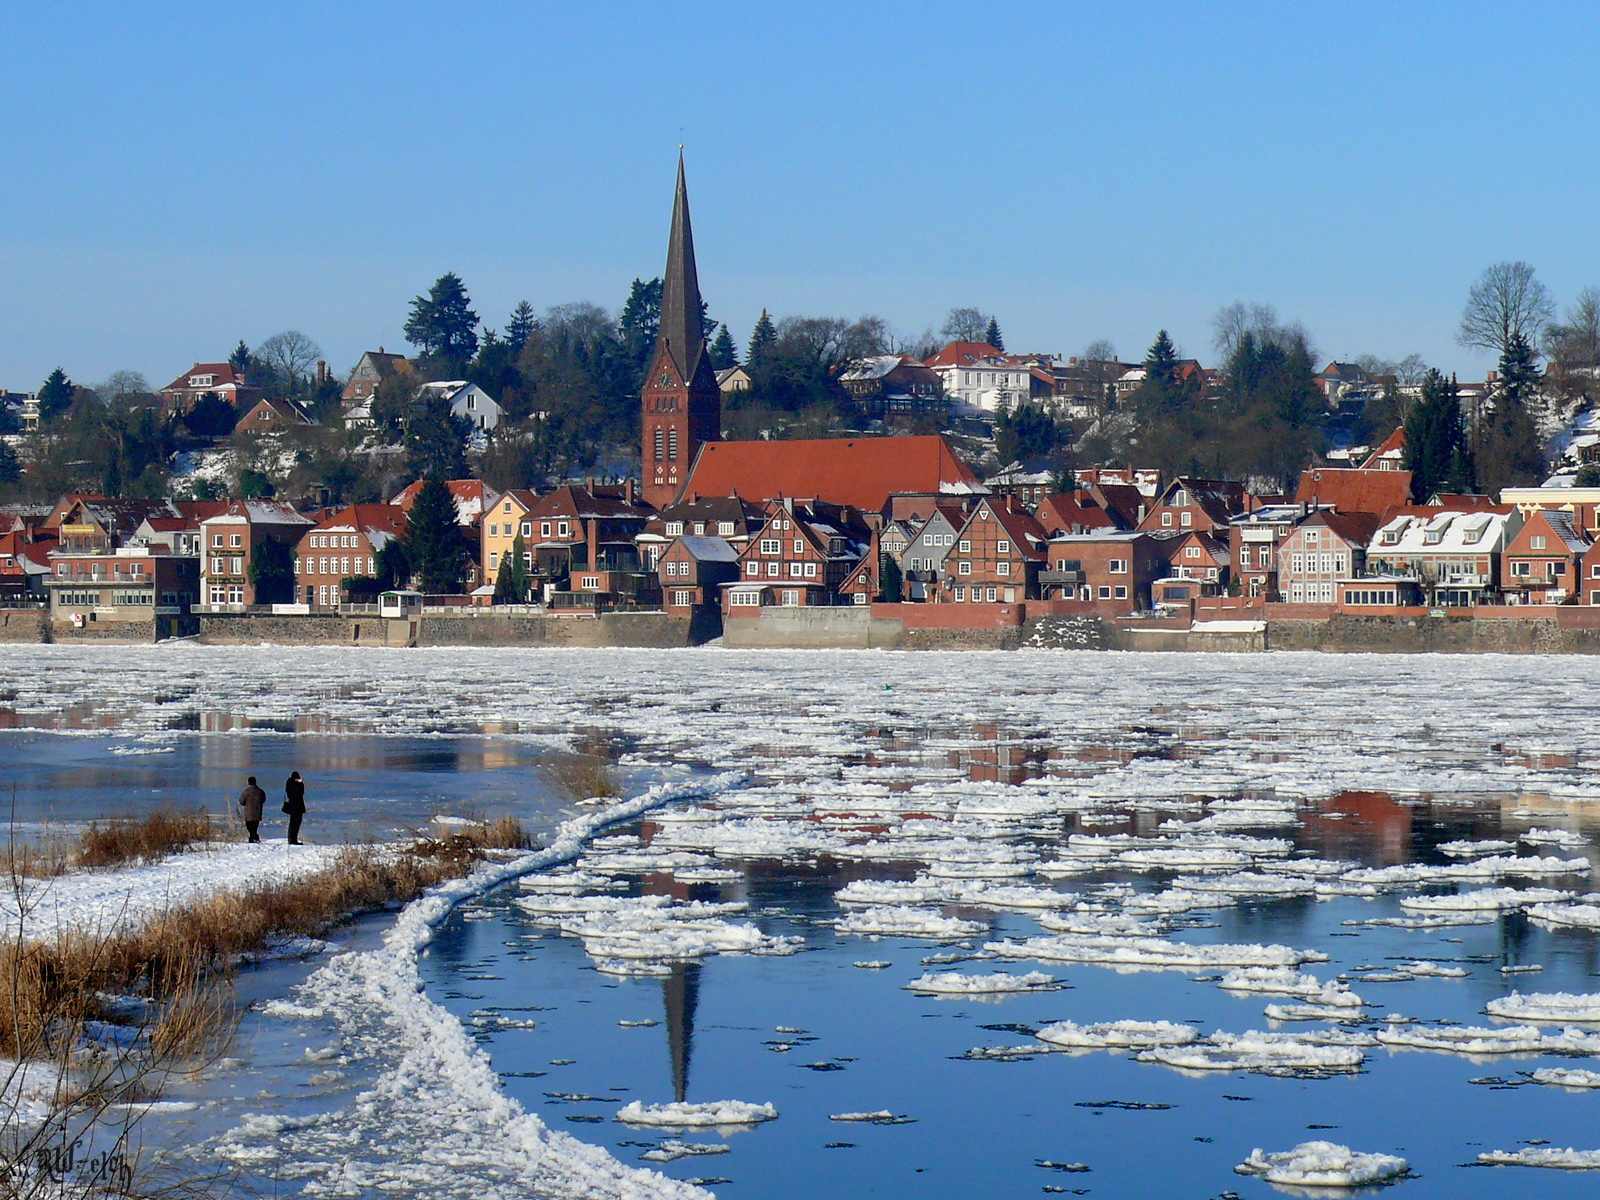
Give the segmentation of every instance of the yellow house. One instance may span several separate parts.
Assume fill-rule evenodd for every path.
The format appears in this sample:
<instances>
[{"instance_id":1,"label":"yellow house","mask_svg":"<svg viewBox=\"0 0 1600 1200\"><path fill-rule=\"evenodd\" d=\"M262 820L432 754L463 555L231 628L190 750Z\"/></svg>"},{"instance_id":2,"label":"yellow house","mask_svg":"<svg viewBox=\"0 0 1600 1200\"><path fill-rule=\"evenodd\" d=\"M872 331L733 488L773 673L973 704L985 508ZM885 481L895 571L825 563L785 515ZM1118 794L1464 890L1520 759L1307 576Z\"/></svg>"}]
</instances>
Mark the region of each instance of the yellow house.
<instances>
[{"instance_id":1,"label":"yellow house","mask_svg":"<svg viewBox=\"0 0 1600 1200\"><path fill-rule=\"evenodd\" d=\"M497 499L481 518L481 553L482 577L485 584L492 587L496 583L503 558L512 552L515 540L520 534L524 541L524 565L532 570L534 543L533 528L528 515L538 500L537 494L528 489L511 489Z\"/></svg>"}]
</instances>

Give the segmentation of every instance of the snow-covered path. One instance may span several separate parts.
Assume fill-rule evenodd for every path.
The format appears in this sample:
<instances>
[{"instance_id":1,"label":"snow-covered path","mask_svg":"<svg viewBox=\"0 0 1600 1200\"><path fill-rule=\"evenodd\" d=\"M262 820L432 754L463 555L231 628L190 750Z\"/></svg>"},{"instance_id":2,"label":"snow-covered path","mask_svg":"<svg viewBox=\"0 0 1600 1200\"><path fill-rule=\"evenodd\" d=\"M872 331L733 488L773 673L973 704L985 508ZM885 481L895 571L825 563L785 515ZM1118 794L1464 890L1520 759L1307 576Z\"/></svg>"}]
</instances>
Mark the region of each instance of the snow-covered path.
<instances>
[{"instance_id":1,"label":"snow-covered path","mask_svg":"<svg viewBox=\"0 0 1600 1200\"><path fill-rule=\"evenodd\" d=\"M24 881L20 898L15 891L0 892L0 927L13 934L21 915L24 937L41 941L65 931L101 936L135 929L163 913L226 890L241 892L305 879L330 867L344 847L290 846L283 843L223 844L175 855L147 864L114 869L74 871L56 878Z\"/></svg>"}]
</instances>

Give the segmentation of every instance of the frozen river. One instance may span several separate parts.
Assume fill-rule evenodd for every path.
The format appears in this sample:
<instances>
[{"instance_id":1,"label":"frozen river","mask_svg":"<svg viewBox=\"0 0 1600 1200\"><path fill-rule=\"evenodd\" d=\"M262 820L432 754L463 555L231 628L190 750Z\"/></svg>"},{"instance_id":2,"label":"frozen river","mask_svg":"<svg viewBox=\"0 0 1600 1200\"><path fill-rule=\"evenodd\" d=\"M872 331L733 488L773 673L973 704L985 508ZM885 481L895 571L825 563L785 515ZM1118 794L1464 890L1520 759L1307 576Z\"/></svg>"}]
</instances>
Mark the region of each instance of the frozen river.
<instances>
[{"instance_id":1,"label":"frozen river","mask_svg":"<svg viewBox=\"0 0 1600 1200\"><path fill-rule=\"evenodd\" d=\"M167 1118L168 1136L282 1194L524 1196L541 1176L503 1130L522 1111L631 1165L730 1196L1272 1193L1234 1165L1317 1138L1409 1160L1415 1195L1590 1194L1592 1174L1476 1165L1477 1156L1599 1147L1600 1081L1600 906L1588 904L1600 821L1600 664L1569 658L358 650L175 647L0 649L0 712L26 824L74 822L150 802L165 790L204 802L245 767L311 763L328 799L325 838L406 828L436 812L518 812L544 830L572 810L545 770L548 756L575 749L615 758L631 790L733 770L744 778L710 797L659 809L590 843L576 864L514 880L455 909L417 967L426 997L486 1054L498 1094L488 1101L458 1055L431 1058L437 1078L417 1074L417 1047L349 977L352 954L270 966L242 983L252 1003L231 1067L187 1092L197 1109ZM601 1195L675 1191L663 1177L630 1176ZM382 922L366 921L335 950L374 946ZM685 1126L722 1101L722 1127Z\"/></svg>"}]
</instances>

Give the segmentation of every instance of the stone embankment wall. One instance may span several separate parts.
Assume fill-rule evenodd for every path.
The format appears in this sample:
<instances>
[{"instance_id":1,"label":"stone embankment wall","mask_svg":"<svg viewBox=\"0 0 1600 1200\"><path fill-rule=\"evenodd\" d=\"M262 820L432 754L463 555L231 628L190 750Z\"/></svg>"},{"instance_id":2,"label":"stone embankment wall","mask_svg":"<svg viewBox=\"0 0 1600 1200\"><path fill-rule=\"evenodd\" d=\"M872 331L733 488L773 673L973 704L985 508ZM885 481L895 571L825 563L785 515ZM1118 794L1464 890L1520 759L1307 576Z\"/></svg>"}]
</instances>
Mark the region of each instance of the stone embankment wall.
<instances>
[{"instance_id":1,"label":"stone embankment wall","mask_svg":"<svg viewBox=\"0 0 1600 1200\"><path fill-rule=\"evenodd\" d=\"M534 615L481 613L470 615L427 615L409 620L313 615L218 614L199 617L199 641L211 644L253 644L409 646L539 646L671 648L698 644L716 635L716 619L701 614L692 620L673 618L661 613L616 613L593 617L554 617Z\"/></svg>"},{"instance_id":2,"label":"stone embankment wall","mask_svg":"<svg viewBox=\"0 0 1600 1200\"><path fill-rule=\"evenodd\" d=\"M0 644L39 644L50 640L50 629L47 614L43 609L0 609Z\"/></svg>"},{"instance_id":3,"label":"stone embankment wall","mask_svg":"<svg viewBox=\"0 0 1600 1200\"><path fill-rule=\"evenodd\" d=\"M1274 619L1268 624L1267 649L1278 651L1297 650L1333 652L1420 653L1600 654L1600 628L1566 611L1546 617L1478 617L1382 616L1372 617L1336 614L1323 620Z\"/></svg>"}]
</instances>

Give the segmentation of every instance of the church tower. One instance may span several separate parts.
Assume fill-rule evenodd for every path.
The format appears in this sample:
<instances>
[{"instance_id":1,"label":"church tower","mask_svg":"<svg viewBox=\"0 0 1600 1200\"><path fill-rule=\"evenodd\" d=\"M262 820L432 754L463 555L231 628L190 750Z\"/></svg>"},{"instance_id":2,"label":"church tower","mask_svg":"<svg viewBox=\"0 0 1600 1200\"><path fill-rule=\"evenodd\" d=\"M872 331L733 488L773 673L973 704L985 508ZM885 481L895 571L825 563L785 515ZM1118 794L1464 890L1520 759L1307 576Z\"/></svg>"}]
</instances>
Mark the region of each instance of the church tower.
<instances>
[{"instance_id":1,"label":"church tower","mask_svg":"<svg viewBox=\"0 0 1600 1200\"><path fill-rule=\"evenodd\" d=\"M682 155L680 151L666 268L664 273L658 339L642 389L642 497L658 509L675 501L702 443L720 440L721 400L705 337Z\"/></svg>"}]
</instances>

